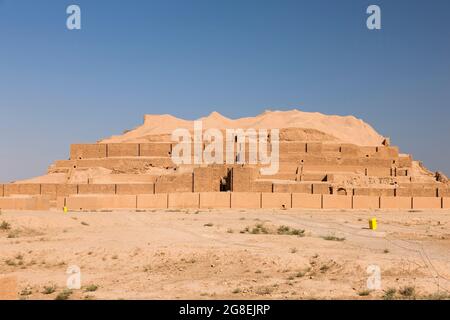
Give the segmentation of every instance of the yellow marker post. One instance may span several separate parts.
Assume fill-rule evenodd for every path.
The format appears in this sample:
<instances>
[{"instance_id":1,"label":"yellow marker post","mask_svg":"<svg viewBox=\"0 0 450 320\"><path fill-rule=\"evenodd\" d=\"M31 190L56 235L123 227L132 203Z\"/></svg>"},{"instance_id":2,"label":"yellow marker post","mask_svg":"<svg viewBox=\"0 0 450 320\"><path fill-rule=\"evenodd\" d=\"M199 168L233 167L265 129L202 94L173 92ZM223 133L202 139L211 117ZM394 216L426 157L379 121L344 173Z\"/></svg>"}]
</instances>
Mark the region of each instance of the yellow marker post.
<instances>
[{"instance_id":1,"label":"yellow marker post","mask_svg":"<svg viewBox=\"0 0 450 320\"><path fill-rule=\"evenodd\" d=\"M66 213L68 212L68 209L65 205L63 208L63 212Z\"/></svg>"},{"instance_id":2,"label":"yellow marker post","mask_svg":"<svg viewBox=\"0 0 450 320\"><path fill-rule=\"evenodd\" d=\"M375 218L373 218L369 220L369 228L372 230L376 230L377 228L377 219Z\"/></svg>"}]
</instances>

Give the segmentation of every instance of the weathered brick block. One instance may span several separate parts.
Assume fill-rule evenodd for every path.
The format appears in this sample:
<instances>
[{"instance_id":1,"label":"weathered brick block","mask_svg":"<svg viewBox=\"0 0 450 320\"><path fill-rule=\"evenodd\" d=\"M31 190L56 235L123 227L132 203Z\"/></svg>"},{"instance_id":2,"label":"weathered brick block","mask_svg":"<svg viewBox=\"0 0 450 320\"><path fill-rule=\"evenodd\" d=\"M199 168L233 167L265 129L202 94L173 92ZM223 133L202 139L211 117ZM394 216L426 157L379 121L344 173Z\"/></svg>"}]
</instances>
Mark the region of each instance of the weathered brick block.
<instances>
[{"instance_id":1,"label":"weathered brick block","mask_svg":"<svg viewBox=\"0 0 450 320\"><path fill-rule=\"evenodd\" d=\"M379 209L380 207L380 198L376 196L353 196L353 209Z\"/></svg>"},{"instance_id":2,"label":"weathered brick block","mask_svg":"<svg viewBox=\"0 0 450 320\"><path fill-rule=\"evenodd\" d=\"M199 193L193 193L186 192L188 193L170 193L168 196L168 207L171 208L199 208Z\"/></svg>"},{"instance_id":3,"label":"weathered brick block","mask_svg":"<svg viewBox=\"0 0 450 320\"><path fill-rule=\"evenodd\" d=\"M164 209L168 208L168 195L163 193L158 193L160 194L137 195L137 208L140 209Z\"/></svg>"},{"instance_id":4,"label":"weathered brick block","mask_svg":"<svg viewBox=\"0 0 450 320\"><path fill-rule=\"evenodd\" d=\"M144 143L140 144L140 156L145 157L170 157L171 153L171 143L160 143L154 142L156 143Z\"/></svg>"},{"instance_id":5,"label":"weathered brick block","mask_svg":"<svg viewBox=\"0 0 450 320\"><path fill-rule=\"evenodd\" d=\"M136 209L136 196L130 195L74 195L66 198L66 205L69 210L77 211L90 210L123 209Z\"/></svg>"},{"instance_id":6,"label":"weathered brick block","mask_svg":"<svg viewBox=\"0 0 450 320\"><path fill-rule=\"evenodd\" d=\"M289 193L262 193L261 207L263 208L272 209L288 209L292 207L291 204L291 194Z\"/></svg>"},{"instance_id":7,"label":"weathered brick block","mask_svg":"<svg viewBox=\"0 0 450 320\"><path fill-rule=\"evenodd\" d=\"M257 209L261 208L261 193L239 192L235 192L231 193L231 208L242 208Z\"/></svg>"},{"instance_id":8,"label":"weathered brick block","mask_svg":"<svg viewBox=\"0 0 450 320\"><path fill-rule=\"evenodd\" d=\"M116 187L116 194L126 194L130 195L145 194L153 194L154 192L154 184L117 184Z\"/></svg>"},{"instance_id":9,"label":"weathered brick block","mask_svg":"<svg viewBox=\"0 0 450 320\"><path fill-rule=\"evenodd\" d=\"M321 209L322 207L322 195L318 194L310 194L296 193L292 193L292 208L296 208L315 209Z\"/></svg>"},{"instance_id":10,"label":"weathered brick block","mask_svg":"<svg viewBox=\"0 0 450 320\"><path fill-rule=\"evenodd\" d=\"M443 205L443 209L450 209L450 197L445 197L442 199Z\"/></svg>"},{"instance_id":11,"label":"weathered brick block","mask_svg":"<svg viewBox=\"0 0 450 320\"><path fill-rule=\"evenodd\" d=\"M292 183L288 184L278 183L274 183L273 186L273 192L276 193L303 193L312 194L312 184L308 183Z\"/></svg>"},{"instance_id":12,"label":"weathered brick block","mask_svg":"<svg viewBox=\"0 0 450 320\"><path fill-rule=\"evenodd\" d=\"M412 200L412 208L415 209L441 209L442 207L442 198L434 197L413 197Z\"/></svg>"},{"instance_id":13,"label":"weathered brick block","mask_svg":"<svg viewBox=\"0 0 450 320\"><path fill-rule=\"evenodd\" d=\"M330 184L320 183L313 183L312 186L312 193L315 194L330 194Z\"/></svg>"},{"instance_id":14,"label":"weathered brick block","mask_svg":"<svg viewBox=\"0 0 450 320\"><path fill-rule=\"evenodd\" d=\"M231 208L231 193L227 192L203 192L205 193L200 193L200 208Z\"/></svg>"},{"instance_id":15,"label":"weathered brick block","mask_svg":"<svg viewBox=\"0 0 450 320\"><path fill-rule=\"evenodd\" d=\"M107 156L107 145L105 144L72 144L70 150L70 159L73 160L81 159L100 158L106 158Z\"/></svg>"},{"instance_id":16,"label":"weathered brick block","mask_svg":"<svg viewBox=\"0 0 450 320\"><path fill-rule=\"evenodd\" d=\"M158 178L155 184L155 193L163 193L186 192L193 192L193 173L188 173L186 174L182 174L164 175Z\"/></svg>"},{"instance_id":17,"label":"weathered brick block","mask_svg":"<svg viewBox=\"0 0 450 320\"><path fill-rule=\"evenodd\" d=\"M133 143L116 143L112 144L108 144L107 147L107 157L135 157L139 156L139 144Z\"/></svg>"},{"instance_id":18,"label":"weathered brick block","mask_svg":"<svg viewBox=\"0 0 450 320\"><path fill-rule=\"evenodd\" d=\"M412 209L412 198L410 197L402 197L398 196L394 197L387 197L381 196L380 199L380 208L383 209Z\"/></svg>"},{"instance_id":19,"label":"weathered brick block","mask_svg":"<svg viewBox=\"0 0 450 320\"><path fill-rule=\"evenodd\" d=\"M116 192L116 185L114 184L79 184L78 187L78 194L115 194Z\"/></svg>"},{"instance_id":20,"label":"weathered brick block","mask_svg":"<svg viewBox=\"0 0 450 320\"><path fill-rule=\"evenodd\" d=\"M21 184L18 183L14 184L8 184L4 185L4 196L17 195L39 195L41 192L41 185L39 184Z\"/></svg>"},{"instance_id":21,"label":"weathered brick block","mask_svg":"<svg viewBox=\"0 0 450 320\"><path fill-rule=\"evenodd\" d=\"M352 209L352 196L327 195L323 194L325 195L322 195L322 203L323 209Z\"/></svg>"}]
</instances>

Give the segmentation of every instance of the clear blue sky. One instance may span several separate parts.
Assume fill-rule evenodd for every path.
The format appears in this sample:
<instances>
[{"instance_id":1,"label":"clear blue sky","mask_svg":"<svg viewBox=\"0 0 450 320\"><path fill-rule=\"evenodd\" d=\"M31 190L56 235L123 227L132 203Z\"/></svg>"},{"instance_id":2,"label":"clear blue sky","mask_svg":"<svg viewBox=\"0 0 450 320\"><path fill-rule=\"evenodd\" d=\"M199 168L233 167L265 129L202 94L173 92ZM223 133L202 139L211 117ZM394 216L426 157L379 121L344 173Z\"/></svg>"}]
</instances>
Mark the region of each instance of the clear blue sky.
<instances>
[{"instance_id":1,"label":"clear blue sky","mask_svg":"<svg viewBox=\"0 0 450 320\"><path fill-rule=\"evenodd\" d=\"M450 172L450 0L389 1L329 0L291 1L247 0L161 1L65 0L43 1L0 0L0 181L4 182L43 174L54 159L67 159L70 143L91 142L140 125L144 113L169 113L192 120L216 110L231 118L255 115L267 109L298 109L333 114L357 116L371 124L382 134L391 137L393 143L432 169ZM369 31L366 27L366 7L376 3L382 8L382 31ZM82 31L66 30L66 7L71 4L79 4L82 11Z\"/></svg>"}]
</instances>

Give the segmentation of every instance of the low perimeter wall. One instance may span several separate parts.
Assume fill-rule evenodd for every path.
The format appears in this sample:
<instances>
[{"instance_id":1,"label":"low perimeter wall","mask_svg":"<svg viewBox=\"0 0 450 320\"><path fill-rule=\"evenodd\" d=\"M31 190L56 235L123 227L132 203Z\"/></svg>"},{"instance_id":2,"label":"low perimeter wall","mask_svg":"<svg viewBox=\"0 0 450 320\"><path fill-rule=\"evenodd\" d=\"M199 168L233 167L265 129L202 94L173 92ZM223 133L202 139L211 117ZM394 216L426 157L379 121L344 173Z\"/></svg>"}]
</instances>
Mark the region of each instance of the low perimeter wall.
<instances>
[{"instance_id":1,"label":"low perimeter wall","mask_svg":"<svg viewBox=\"0 0 450 320\"><path fill-rule=\"evenodd\" d=\"M328 195L293 193L241 193L219 192L201 192L199 193L170 193L130 195L122 194L71 195L57 198L56 206L59 211L65 207L72 211L108 210L131 209L129 210L148 209L253 209L343 209L368 210L379 209L393 210L415 210L450 209L450 197L441 198L431 197L399 197L355 196ZM0 197L0 209L11 210L22 210L45 211L55 207L55 202L46 196L18 197Z\"/></svg>"},{"instance_id":2,"label":"low perimeter wall","mask_svg":"<svg viewBox=\"0 0 450 320\"><path fill-rule=\"evenodd\" d=\"M395 209L403 210L418 209L450 209L450 198L418 197L388 197L366 196L350 196L291 193L255 193L203 192L198 193L171 193L128 195L74 195L57 199L57 206L65 206L72 211L111 209L198 209L229 209L307 209L352 209L361 210L384 209L390 210Z\"/></svg>"},{"instance_id":3,"label":"low perimeter wall","mask_svg":"<svg viewBox=\"0 0 450 320\"><path fill-rule=\"evenodd\" d=\"M50 210L50 199L47 197L38 196L34 197L0 197L0 209L9 210L20 210L41 211L46 211Z\"/></svg>"}]
</instances>

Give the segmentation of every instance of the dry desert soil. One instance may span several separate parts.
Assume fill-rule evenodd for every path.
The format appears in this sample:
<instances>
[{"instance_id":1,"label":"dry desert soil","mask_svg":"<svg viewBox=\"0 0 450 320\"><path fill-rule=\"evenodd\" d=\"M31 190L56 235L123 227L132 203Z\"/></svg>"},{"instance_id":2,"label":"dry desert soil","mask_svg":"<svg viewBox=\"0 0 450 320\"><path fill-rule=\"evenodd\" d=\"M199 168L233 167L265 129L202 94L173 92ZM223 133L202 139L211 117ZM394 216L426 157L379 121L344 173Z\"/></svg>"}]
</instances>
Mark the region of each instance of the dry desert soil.
<instances>
[{"instance_id":1,"label":"dry desert soil","mask_svg":"<svg viewBox=\"0 0 450 320\"><path fill-rule=\"evenodd\" d=\"M0 215L0 286L7 284L17 299L435 299L448 298L450 291L450 211L382 211L246 210L155 210L143 212L17 212L3 211ZM81 290L66 290L67 270L72 265L79 266L81 274ZM381 273L381 290L367 290L367 268L372 265L379 266ZM378 230L368 229L368 220L373 217L378 218Z\"/></svg>"}]
</instances>

